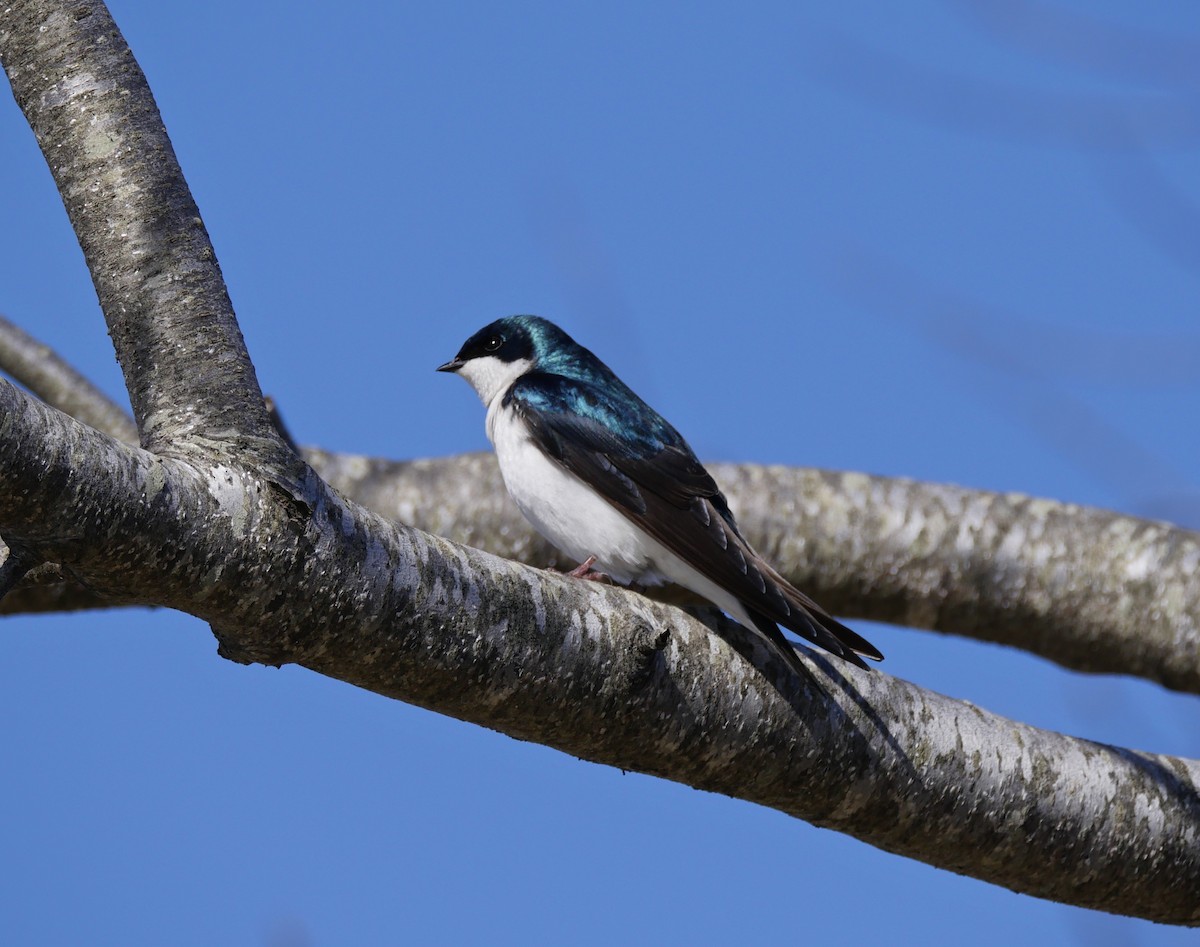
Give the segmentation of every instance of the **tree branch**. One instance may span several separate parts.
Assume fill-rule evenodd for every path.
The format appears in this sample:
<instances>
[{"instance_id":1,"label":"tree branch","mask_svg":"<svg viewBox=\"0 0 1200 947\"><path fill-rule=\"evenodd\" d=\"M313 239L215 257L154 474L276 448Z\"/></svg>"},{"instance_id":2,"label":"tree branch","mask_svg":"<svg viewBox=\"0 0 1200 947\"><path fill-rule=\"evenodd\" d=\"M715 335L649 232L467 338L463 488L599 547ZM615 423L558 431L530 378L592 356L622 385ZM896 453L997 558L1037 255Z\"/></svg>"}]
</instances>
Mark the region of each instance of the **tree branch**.
<instances>
[{"instance_id":1,"label":"tree branch","mask_svg":"<svg viewBox=\"0 0 1200 947\"><path fill-rule=\"evenodd\" d=\"M1193 531L1068 504L880 477L750 465L712 464L750 538L790 579L841 614L969 636L1022 648L1076 670L1139 675L1177 690L1200 693L1200 587L1192 580L1200 555L1200 540ZM389 518L530 564L558 565L557 553L529 527L508 498L491 454L402 463L310 449L306 453L318 474L349 497ZM124 413L46 346L0 316L0 365L52 404L99 429L130 441L134 432ZM35 575L0 605L0 612L57 611L114 604L54 573ZM274 407L267 399L272 423L290 445Z\"/></svg>"},{"instance_id":2,"label":"tree branch","mask_svg":"<svg viewBox=\"0 0 1200 947\"><path fill-rule=\"evenodd\" d=\"M542 572L393 523L339 498L313 478L309 507L220 462L205 469L123 445L66 417L5 383L0 387L0 524L26 547L59 556L88 586L133 601L171 605L210 620L228 657L272 663L294 662L347 682L589 759L757 802L900 853L1038 896L1175 923L1200 924L1200 763L1118 749L1038 730L825 656L810 656L811 678L798 679L750 634L724 619L708 627L683 612L626 591Z\"/></svg>"},{"instance_id":3,"label":"tree branch","mask_svg":"<svg viewBox=\"0 0 1200 947\"><path fill-rule=\"evenodd\" d=\"M133 412L145 446L160 453L183 452L196 442L269 452L278 459L286 451L275 436L208 235L186 184L146 79L104 5L94 0L76 0L67 6L57 0L12 0L0 25L0 54L15 96L45 155L85 256L129 390Z\"/></svg>"},{"instance_id":4,"label":"tree branch","mask_svg":"<svg viewBox=\"0 0 1200 947\"><path fill-rule=\"evenodd\" d=\"M963 635L1025 649L1074 670L1140 676L1176 690L1200 694L1200 665L1196 662L1200 596L1192 573L1200 559L1200 542L1192 531L1069 504L882 477L752 465L711 464L749 538L788 578L840 614ZM391 461L306 448L305 456L321 477L348 497L386 517L534 566L562 565L555 550L531 529L509 500L491 454L413 461ZM113 604L82 587L31 578L0 605L0 613L57 611Z\"/></svg>"},{"instance_id":5,"label":"tree branch","mask_svg":"<svg viewBox=\"0 0 1200 947\"><path fill-rule=\"evenodd\" d=\"M37 340L4 317L0 315L0 371L4 371L49 404L85 423L126 442L137 443L138 433L127 412L116 404L47 345Z\"/></svg>"},{"instance_id":6,"label":"tree branch","mask_svg":"<svg viewBox=\"0 0 1200 947\"><path fill-rule=\"evenodd\" d=\"M1177 690L1200 693L1200 587L1194 579L1200 564L1200 536L1189 530L1071 504L877 476L752 465L710 464L748 538L787 578L838 614L958 634L1022 648L1076 670L1141 676ZM306 458L328 483L383 515L507 557L542 565L555 563L555 552L532 531L508 498L491 454L405 462L392 462L307 449Z\"/></svg>"}]
</instances>

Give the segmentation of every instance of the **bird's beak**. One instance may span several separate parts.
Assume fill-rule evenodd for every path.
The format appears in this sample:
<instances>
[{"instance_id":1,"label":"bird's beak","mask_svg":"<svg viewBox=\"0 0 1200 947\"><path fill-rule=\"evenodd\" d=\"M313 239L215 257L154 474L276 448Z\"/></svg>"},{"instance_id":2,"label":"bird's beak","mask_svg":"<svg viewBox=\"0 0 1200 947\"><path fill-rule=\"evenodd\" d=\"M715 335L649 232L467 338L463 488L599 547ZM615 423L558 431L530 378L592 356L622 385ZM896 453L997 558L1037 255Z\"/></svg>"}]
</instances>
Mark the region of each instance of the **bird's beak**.
<instances>
[{"instance_id":1,"label":"bird's beak","mask_svg":"<svg viewBox=\"0 0 1200 947\"><path fill-rule=\"evenodd\" d=\"M438 367L435 371L442 372L457 372L465 363L461 360L456 358Z\"/></svg>"}]
</instances>

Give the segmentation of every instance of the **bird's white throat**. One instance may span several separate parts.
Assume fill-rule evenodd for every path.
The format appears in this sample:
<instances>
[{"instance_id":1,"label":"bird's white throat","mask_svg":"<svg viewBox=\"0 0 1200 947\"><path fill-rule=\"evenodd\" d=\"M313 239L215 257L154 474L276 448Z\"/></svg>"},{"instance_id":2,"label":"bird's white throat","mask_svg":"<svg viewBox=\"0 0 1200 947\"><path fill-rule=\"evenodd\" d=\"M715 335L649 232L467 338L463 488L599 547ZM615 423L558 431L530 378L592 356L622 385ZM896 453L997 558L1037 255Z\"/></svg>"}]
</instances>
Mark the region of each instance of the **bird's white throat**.
<instances>
[{"instance_id":1,"label":"bird's white throat","mask_svg":"<svg viewBox=\"0 0 1200 947\"><path fill-rule=\"evenodd\" d=\"M524 358L506 362L494 356L484 356L470 359L458 369L457 373L470 383L485 406L491 409L494 401L507 390L516 379L525 374L532 368L532 360Z\"/></svg>"}]
</instances>

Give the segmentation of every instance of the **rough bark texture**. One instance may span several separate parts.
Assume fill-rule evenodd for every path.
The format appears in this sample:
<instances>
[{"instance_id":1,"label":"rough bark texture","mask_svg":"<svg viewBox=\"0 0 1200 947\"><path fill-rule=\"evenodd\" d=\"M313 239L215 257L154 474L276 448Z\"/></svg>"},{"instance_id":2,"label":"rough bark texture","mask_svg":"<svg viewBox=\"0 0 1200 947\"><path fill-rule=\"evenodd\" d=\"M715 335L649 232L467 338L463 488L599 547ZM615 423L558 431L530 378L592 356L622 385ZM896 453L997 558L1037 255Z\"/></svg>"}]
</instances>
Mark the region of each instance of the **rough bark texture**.
<instances>
[{"instance_id":1,"label":"rough bark texture","mask_svg":"<svg viewBox=\"0 0 1200 947\"><path fill-rule=\"evenodd\" d=\"M708 612L705 620L624 590L553 575L401 525L344 498L290 450L271 424L208 244L142 76L101 3L28 0L9 4L0 23L0 53L17 97L47 154L91 269L129 387L143 447L126 445L0 381L0 592L31 563L50 562L91 594L117 603L160 604L208 620L227 658L275 664L293 662L350 683L590 759L758 802L917 859L1043 897L1178 924L1200 924L1200 763L1109 747L1031 728L828 656L811 655L800 678L741 628ZM1104 575L1125 614L1143 619L1146 570L1189 571L1191 540L1098 514L1093 531L1057 539L1076 514L1050 516L1035 502L936 489L919 501L907 485L808 473L811 483L786 488L798 516L827 521L823 535L847 534L851 550L872 522L889 556L929 585L920 596L878 574L838 579L839 587L878 595L888 616L928 622L983 620L1008 628L1062 607L1066 625L1088 613L1071 571L1044 557L1116 537L1137 543L1144 559ZM811 539L801 548L759 526L764 551L842 571L837 557ZM732 493L773 497L770 469L720 470ZM505 513L484 510L477 480L461 479L453 517L471 508L503 537ZM1184 599L1163 640L1194 656L1194 599ZM999 562L996 602L972 591L988 558ZM938 551L963 565L949 576L921 569ZM1106 568L1108 559L1090 555L1077 568ZM394 507L410 521L428 503ZM436 465L414 466L420 477L437 479ZM825 497L821 483L841 489L843 500ZM1116 646L1098 633L1096 648Z\"/></svg>"},{"instance_id":2,"label":"rough bark texture","mask_svg":"<svg viewBox=\"0 0 1200 947\"><path fill-rule=\"evenodd\" d=\"M16 541L61 558L84 585L129 602L166 604L210 620L225 655L239 661L293 662L354 684L594 760L750 800L855 836L889 850L1044 897L1177 923L1200 923L1200 763L1123 750L1039 730L832 658L812 656L810 678L802 681L735 624L712 616L712 626L625 590L579 582L494 557L388 521L341 499L313 478L310 507L221 462L205 469L120 444L3 384L0 388L0 443L13 446L0 461L0 522Z\"/></svg>"},{"instance_id":3,"label":"rough bark texture","mask_svg":"<svg viewBox=\"0 0 1200 947\"><path fill-rule=\"evenodd\" d=\"M1193 579L1200 567L1200 536L1179 527L1055 501L861 474L751 465L711 464L751 542L790 580L841 615L945 632L1022 648L1075 670L1139 676L1179 691L1200 692L1200 586ZM392 461L307 448L304 455L319 475L349 498L385 516L462 543L534 565L563 567L557 552L531 529L507 496L491 453L412 461ZM54 611L102 606L94 594L53 574L36 573L0 604L0 613Z\"/></svg>"},{"instance_id":4,"label":"rough bark texture","mask_svg":"<svg viewBox=\"0 0 1200 947\"><path fill-rule=\"evenodd\" d=\"M1200 692L1200 535L1177 527L1066 503L878 476L753 465L710 464L749 540L790 580L837 614L953 633L1020 647L1076 670L1141 676L1180 691ZM382 514L466 544L535 564L556 564L555 551L531 530L506 495L492 454L396 463L309 449L306 456L320 474L341 491Z\"/></svg>"}]
</instances>

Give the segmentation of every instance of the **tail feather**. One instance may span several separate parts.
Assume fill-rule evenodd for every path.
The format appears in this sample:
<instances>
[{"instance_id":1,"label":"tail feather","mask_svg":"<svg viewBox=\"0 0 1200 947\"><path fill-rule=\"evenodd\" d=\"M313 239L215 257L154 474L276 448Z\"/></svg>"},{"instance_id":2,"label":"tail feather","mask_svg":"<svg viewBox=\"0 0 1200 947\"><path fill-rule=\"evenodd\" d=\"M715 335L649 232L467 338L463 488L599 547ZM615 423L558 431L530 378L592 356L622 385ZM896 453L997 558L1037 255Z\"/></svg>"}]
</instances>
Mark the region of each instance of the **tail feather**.
<instances>
[{"instance_id":1,"label":"tail feather","mask_svg":"<svg viewBox=\"0 0 1200 947\"><path fill-rule=\"evenodd\" d=\"M772 582L774 586L769 586L771 610L761 610L759 616L765 621L778 623L836 655L840 656L865 669L869 667L861 660L860 655L878 661L883 659L883 653L866 639L831 616L819 605L785 579L755 553L755 565L758 571Z\"/></svg>"},{"instance_id":2,"label":"tail feather","mask_svg":"<svg viewBox=\"0 0 1200 947\"><path fill-rule=\"evenodd\" d=\"M813 616L818 624L847 648L856 653L876 661L882 661L884 656L878 648L854 631L830 616L823 614L817 616Z\"/></svg>"},{"instance_id":3,"label":"tail feather","mask_svg":"<svg viewBox=\"0 0 1200 947\"><path fill-rule=\"evenodd\" d=\"M816 615L805 610L794 609L783 624L790 630L814 643L819 647L868 671L869 667L860 654L876 660L883 660L880 651L849 628L827 615ZM776 619L761 612L750 610L748 612L756 627L793 667L803 672L803 667L793 647L780 631Z\"/></svg>"}]
</instances>

